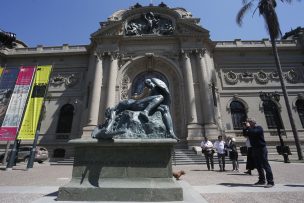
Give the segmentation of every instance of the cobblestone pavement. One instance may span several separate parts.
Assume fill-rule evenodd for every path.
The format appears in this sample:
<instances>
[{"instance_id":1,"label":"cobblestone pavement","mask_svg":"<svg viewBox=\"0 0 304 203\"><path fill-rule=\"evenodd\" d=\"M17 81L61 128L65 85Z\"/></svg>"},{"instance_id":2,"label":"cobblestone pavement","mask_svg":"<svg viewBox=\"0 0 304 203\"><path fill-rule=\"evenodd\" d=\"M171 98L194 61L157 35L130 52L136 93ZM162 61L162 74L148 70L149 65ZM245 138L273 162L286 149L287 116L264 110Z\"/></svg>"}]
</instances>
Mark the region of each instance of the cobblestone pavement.
<instances>
[{"instance_id":1,"label":"cobblestone pavement","mask_svg":"<svg viewBox=\"0 0 304 203\"><path fill-rule=\"evenodd\" d=\"M231 172L231 164L226 165L226 172L219 172L217 164L214 171L208 171L206 165L189 165L173 166L173 171L184 170L187 174L181 177L181 183L187 183L195 191L201 195L206 201L211 203L250 202L272 203L281 202L303 202L304 196L304 163L293 163L287 164L280 162L270 162L273 172L276 185L272 188L265 188L262 186L252 186L258 180L257 171L253 171L253 175L244 175L245 167L244 163L240 165L240 172ZM19 164L11 170L5 171L3 166L0 166L0 202L15 203L19 202L24 203L36 201L40 198L48 196L55 196L59 186L63 185L69 182L72 172L72 166L49 165L49 163L39 164L35 162L34 169L26 170L24 164Z\"/></svg>"}]
</instances>

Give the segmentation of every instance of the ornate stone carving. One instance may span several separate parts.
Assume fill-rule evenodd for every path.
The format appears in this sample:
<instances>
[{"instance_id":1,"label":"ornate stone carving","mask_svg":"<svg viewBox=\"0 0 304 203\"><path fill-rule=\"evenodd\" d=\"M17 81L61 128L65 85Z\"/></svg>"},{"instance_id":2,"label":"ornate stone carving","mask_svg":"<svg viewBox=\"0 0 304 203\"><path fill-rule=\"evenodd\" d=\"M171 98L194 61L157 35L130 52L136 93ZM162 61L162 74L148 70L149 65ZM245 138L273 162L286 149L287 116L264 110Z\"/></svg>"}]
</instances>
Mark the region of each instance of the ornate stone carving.
<instances>
[{"instance_id":1,"label":"ornate stone carving","mask_svg":"<svg viewBox=\"0 0 304 203\"><path fill-rule=\"evenodd\" d=\"M252 73L245 71L245 72L240 74L240 79L246 81L246 82L251 81L254 79L253 73Z\"/></svg>"},{"instance_id":2,"label":"ornate stone carving","mask_svg":"<svg viewBox=\"0 0 304 203\"><path fill-rule=\"evenodd\" d=\"M174 29L172 21L169 19L164 18L159 15L155 14L152 12L148 12L139 17L139 18L128 21L125 25L125 35L129 36L136 35L149 34L168 35L173 34Z\"/></svg>"},{"instance_id":3,"label":"ornate stone carving","mask_svg":"<svg viewBox=\"0 0 304 203\"><path fill-rule=\"evenodd\" d=\"M121 100L124 100L128 99L128 85L130 81L130 80L128 76L124 76L121 82L121 86L120 97Z\"/></svg>"},{"instance_id":4,"label":"ornate stone carving","mask_svg":"<svg viewBox=\"0 0 304 203\"><path fill-rule=\"evenodd\" d=\"M280 101L280 97L279 93L275 92L277 91L273 92L262 92L262 90L259 94L260 97L262 101L269 101L269 100L278 102Z\"/></svg>"},{"instance_id":5,"label":"ornate stone carving","mask_svg":"<svg viewBox=\"0 0 304 203\"><path fill-rule=\"evenodd\" d=\"M299 78L299 76L297 72L293 69L292 69L288 71L285 75L286 80L291 83L297 83Z\"/></svg>"},{"instance_id":6,"label":"ornate stone carving","mask_svg":"<svg viewBox=\"0 0 304 203\"><path fill-rule=\"evenodd\" d=\"M73 86L77 83L79 78L78 75L79 74L73 73L71 74L65 74L67 75L57 74L57 75L52 77L50 80L50 84L54 85L55 86L61 85L64 84L68 87L72 87Z\"/></svg>"},{"instance_id":7,"label":"ornate stone carving","mask_svg":"<svg viewBox=\"0 0 304 203\"><path fill-rule=\"evenodd\" d=\"M226 73L225 72L224 77L227 83L232 84L236 84L238 81L238 74L237 74L232 71L230 71Z\"/></svg>"},{"instance_id":8,"label":"ornate stone carving","mask_svg":"<svg viewBox=\"0 0 304 203\"><path fill-rule=\"evenodd\" d=\"M259 72L255 74L255 78L258 83L264 84L268 83L269 79L267 73L262 70L259 71Z\"/></svg>"},{"instance_id":9,"label":"ornate stone carving","mask_svg":"<svg viewBox=\"0 0 304 203\"><path fill-rule=\"evenodd\" d=\"M277 71L273 71L275 72L272 72L269 74L271 79L273 80L277 80L278 81L279 80L279 76Z\"/></svg>"}]
</instances>

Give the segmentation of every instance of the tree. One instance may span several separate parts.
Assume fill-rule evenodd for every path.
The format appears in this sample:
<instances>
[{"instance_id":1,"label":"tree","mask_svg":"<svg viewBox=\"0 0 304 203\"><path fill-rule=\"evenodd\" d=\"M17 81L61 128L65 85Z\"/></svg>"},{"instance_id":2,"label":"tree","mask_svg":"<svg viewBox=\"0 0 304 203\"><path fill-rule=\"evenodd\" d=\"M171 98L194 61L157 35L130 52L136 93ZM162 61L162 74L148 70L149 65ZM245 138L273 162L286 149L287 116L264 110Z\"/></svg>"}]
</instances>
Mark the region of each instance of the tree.
<instances>
[{"instance_id":1,"label":"tree","mask_svg":"<svg viewBox=\"0 0 304 203\"><path fill-rule=\"evenodd\" d=\"M243 7L239 11L236 18L237 24L241 27L243 18L248 11L251 10L253 6L257 3L256 9L255 9L253 15L258 8L258 10L260 15L262 15L265 21L266 27L268 32L270 36L271 43L276 66L280 81L285 102L289 118L293 133L298 154L299 160L303 160L303 156L298 134L294 121L292 114L287 92L283 77L280 61L276 44L276 39L281 36L281 32L278 18L275 9L277 5L277 0L242 0ZM292 3L292 0L279 0L283 3Z\"/></svg>"}]
</instances>

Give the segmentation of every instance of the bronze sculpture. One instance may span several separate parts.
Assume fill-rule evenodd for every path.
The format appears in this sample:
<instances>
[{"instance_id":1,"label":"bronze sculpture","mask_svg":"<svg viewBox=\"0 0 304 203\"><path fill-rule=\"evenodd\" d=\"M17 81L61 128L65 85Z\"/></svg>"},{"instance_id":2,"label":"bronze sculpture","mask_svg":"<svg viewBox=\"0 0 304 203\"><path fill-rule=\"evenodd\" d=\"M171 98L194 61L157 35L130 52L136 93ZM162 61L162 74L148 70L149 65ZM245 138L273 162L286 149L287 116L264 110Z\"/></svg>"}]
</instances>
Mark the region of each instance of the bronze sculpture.
<instances>
[{"instance_id":1,"label":"bronze sculpture","mask_svg":"<svg viewBox=\"0 0 304 203\"><path fill-rule=\"evenodd\" d=\"M154 119L154 124L149 123L152 119L150 116L154 115L156 112L160 112L163 124L165 127L165 135L161 138L169 138L178 139L175 135L173 128L172 120L169 107L170 106L171 98L169 90L167 86L164 82L159 79L155 78L145 79L145 87L149 89L149 95L138 100L132 99L124 100L120 102L113 108L107 108L105 114L106 118L105 122L101 125L97 126L92 133L92 137L98 139L104 139L113 138L113 136L126 133L125 129L131 126L134 128L140 128L134 131L140 131L142 135L148 132L144 129L150 129L149 131L152 135L147 137L149 138L153 137L156 132L152 132L151 125L159 125L159 119ZM126 111L136 112L138 113L134 113L126 119L122 118L121 114ZM138 124L134 127L135 126L129 123L135 120L137 120L143 127ZM155 135L156 138L160 138L159 135Z\"/></svg>"}]
</instances>

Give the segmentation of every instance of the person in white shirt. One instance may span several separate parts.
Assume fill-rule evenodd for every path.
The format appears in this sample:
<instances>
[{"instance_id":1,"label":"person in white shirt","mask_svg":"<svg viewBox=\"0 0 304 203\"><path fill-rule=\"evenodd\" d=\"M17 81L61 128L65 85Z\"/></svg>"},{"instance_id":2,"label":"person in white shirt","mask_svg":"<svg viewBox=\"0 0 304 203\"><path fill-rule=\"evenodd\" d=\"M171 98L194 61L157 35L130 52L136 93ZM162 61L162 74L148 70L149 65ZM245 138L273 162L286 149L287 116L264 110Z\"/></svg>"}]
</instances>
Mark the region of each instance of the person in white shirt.
<instances>
[{"instance_id":1,"label":"person in white shirt","mask_svg":"<svg viewBox=\"0 0 304 203\"><path fill-rule=\"evenodd\" d=\"M207 165L208 170L210 171L210 164L211 166L211 170L214 170L213 153L214 153L213 146L212 142L208 140L207 136L206 138L205 136L204 141L201 142L202 153L204 153Z\"/></svg>"},{"instance_id":2,"label":"person in white shirt","mask_svg":"<svg viewBox=\"0 0 304 203\"><path fill-rule=\"evenodd\" d=\"M224 171L225 171L225 141L224 143L223 138L220 134L220 136L218 136L218 140L214 142L214 148L216 149L218 157L220 170L221 172Z\"/></svg>"}]
</instances>

